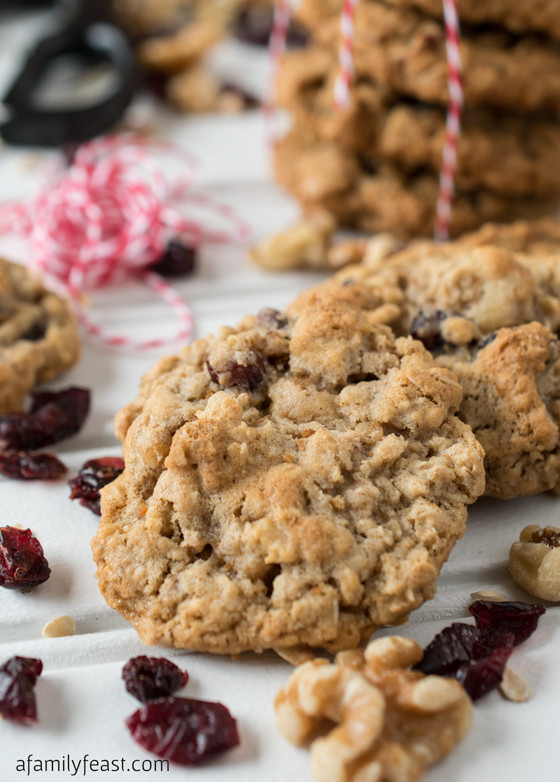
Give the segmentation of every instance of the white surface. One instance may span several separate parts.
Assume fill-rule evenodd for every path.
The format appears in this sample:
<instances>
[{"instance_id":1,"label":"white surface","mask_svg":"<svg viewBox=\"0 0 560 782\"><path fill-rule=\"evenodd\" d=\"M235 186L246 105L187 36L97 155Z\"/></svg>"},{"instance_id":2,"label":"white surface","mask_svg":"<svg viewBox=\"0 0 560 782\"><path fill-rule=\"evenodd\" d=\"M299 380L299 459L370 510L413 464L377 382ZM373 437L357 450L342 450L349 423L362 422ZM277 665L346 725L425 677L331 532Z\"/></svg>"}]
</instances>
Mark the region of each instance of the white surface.
<instances>
[{"instance_id":1,"label":"white surface","mask_svg":"<svg viewBox=\"0 0 560 782\"><path fill-rule=\"evenodd\" d=\"M52 569L51 580L27 596L0 589L0 661L14 654L40 657L46 666L37 686L40 724L28 728L0 722L0 782L15 782L26 778L26 772L16 773L16 761L32 756L32 761L65 758L124 759L125 768L152 757L132 742L123 721L138 706L121 685L120 668L130 656L147 651L123 619L107 607L97 590L89 546L98 519L69 498L65 481L50 485L0 480L1 524L29 525L42 541ZM519 782L531 779L554 782L560 779L556 758L560 664L559 608L551 606L533 637L515 650L510 664L530 681L534 699L523 705L508 703L494 692L475 706L474 726L466 741L443 763L428 774L425 782L494 782L498 778ZM308 754L287 744L274 728L272 700L291 668L273 655L248 655L237 661L202 655L168 655L188 669L191 677L185 695L223 701L239 720L242 746L219 762L200 769L171 768L168 772L88 772L87 779L184 779L227 782L311 781ZM483 500L472 509L466 533L443 570L435 599L416 612L400 631L424 643L451 620L465 619L471 590L499 588L513 598L528 599L511 581L507 571L508 548L526 523L557 523L559 501L549 495L508 502ZM234 118L158 119L161 132L197 153L205 164L201 187L234 206L253 226L256 237L282 228L297 216L297 206L273 185L268 176L261 118L255 114ZM175 285L193 307L200 336L263 306L282 307L299 291L321 278L317 275L266 275L248 264L241 249L207 247L195 277ZM93 410L81 434L56 447L73 475L87 458L120 452L112 434L112 415L134 396L140 375L154 363L158 354L138 354L106 349L86 340L82 362L53 387L76 383L93 389ZM145 289L132 285L92 296L93 314L108 327L135 334L174 327L167 309ZM0 199L31 194L35 173L29 153L0 150ZM0 90L12 71L18 50L36 28L0 18ZM43 639L40 628L60 613L74 616L78 632L74 638ZM76 773L31 772L30 779L66 780L84 776L82 765ZM22 244L3 240L0 249L26 260ZM239 62L239 51L224 53ZM244 76L253 82L258 75L251 72ZM252 55L249 68L257 67Z\"/></svg>"}]
</instances>

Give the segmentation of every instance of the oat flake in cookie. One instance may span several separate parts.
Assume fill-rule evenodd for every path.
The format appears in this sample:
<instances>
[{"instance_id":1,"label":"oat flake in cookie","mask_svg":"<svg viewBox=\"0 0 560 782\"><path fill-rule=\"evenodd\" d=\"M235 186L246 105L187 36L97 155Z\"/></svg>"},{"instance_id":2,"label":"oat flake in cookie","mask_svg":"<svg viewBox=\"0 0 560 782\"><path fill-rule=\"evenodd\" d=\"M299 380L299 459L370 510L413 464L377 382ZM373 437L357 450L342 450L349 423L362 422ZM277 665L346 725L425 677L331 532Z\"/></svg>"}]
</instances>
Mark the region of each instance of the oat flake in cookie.
<instances>
[{"instance_id":1,"label":"oat flake in cookie","mask_svg":"<svg viewBox=\"0 0 560 782\"><path fill-rule=\"evenodd\" d=\"M145 642L226 654L274 648L284 651L303 646L339 650L356 646L382 624L404 622L409 612L434 594L437 574L465 527L466 507L484 491L482 452L470 429L453 414L461 402L461 388L451 371L438 367L419 341L396 339L387 327L375 324L374 294L367 286L349 285L335 292L314 290L300 297L284 315L268 310L183 349L177 357L164 359L143 379L139 398L119 415L116 429L124 441L125 472L101 492L102 518L93 545L100 588L108 602L133 623Z\"/></svg>"},{"instance_id":2,"label":"oat flake in cookie","mask_svg":"<svg viewBox=\"0 0 560 782\"><path fill-rule=\"evenodd\" d=\"M80 344L75 322L67 303L57 295L45 289L41 282L20 265L0 259L0 414L15 411L22 407L26 395L36 384L50 380L76 363L80 354Z\"/></svg>"}]
</instances>

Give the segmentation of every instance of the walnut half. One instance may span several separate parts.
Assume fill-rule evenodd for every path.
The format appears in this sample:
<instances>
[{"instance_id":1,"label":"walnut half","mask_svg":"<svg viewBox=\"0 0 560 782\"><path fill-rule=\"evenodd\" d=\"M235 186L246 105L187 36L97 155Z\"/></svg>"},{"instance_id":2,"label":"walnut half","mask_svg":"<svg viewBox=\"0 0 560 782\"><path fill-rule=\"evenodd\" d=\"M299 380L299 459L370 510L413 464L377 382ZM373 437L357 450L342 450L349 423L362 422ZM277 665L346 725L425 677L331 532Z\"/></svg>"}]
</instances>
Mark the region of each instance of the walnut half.
<instances>
[{"instance_id":1,"label":"walnut half","mask_svg":"<svg viewBox=\"0 0 560 782\"><path fill-rule=\"evenodd\" d=\"M409 639L395 636L374 640L364 649L338 654L335 665L321 659L307 662L297 668L275 700L277 723L283 735L295 745L311 744L311 770L318 782L380 782L387 779L411 782L420 779L428 768L450 752L469 730L472 717L471 700L459 683L452 679L436 676L427 676L407 668L422 658L422 647Z\"/></svg>"},{"instance_id":2,"label":"walnut half","mask_svg":"<svg viewBox=\"0 0 560 782\"><path fill-rule=\"evenodd\" d=\"M560 601L560 529L550 526L542 528L537 525L529 525L522 530L519 541L513 543L510 550L509 559L509 568L514 580L530 594L541 599L551 601Z\"/></svg>"}]
</instances>

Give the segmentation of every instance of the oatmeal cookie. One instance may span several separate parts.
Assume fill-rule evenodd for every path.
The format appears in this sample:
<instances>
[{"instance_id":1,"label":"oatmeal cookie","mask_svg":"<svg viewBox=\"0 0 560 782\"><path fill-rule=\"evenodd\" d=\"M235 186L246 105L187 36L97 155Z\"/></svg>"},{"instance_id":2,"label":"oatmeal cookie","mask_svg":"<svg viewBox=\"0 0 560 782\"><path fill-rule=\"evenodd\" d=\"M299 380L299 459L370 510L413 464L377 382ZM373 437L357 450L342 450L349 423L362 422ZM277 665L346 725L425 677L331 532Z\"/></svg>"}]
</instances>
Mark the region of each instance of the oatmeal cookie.
<instances>
[{"instance_id":1,"label":"oatmeal cookie","mask_svg":"<svg viewBox=\"0 0 560 782\"><path fill-rule=\"evenodd\" d=\"M557 264L560 251L560 223L550 220L520 222L510 226L488 226L456 242L441 244L420 241L388 258L366 257L360 266L348 267L337 275L335 285L359 282L371 286L377 298L387 302L381 319L399 334L414 334L432 351L438 364L452 370L460 379L465 395L458 415L472 427L484 449L487 475L486 494L506 498L560 488L560 349L557 336L560 326L560 271Z\"/></svg>"},{"instance_id":2,"label":"oatmeal cookie","mask_svg":"<svg viewBox=\"0 0 560 782\"><path fill-rule=\"evenodd\" d=\"M305 293L283 314L270 309L183 349L177 357L165 359L142 381L140 398L117 419L126 468L119 478L102 490L100 528L93 542L99 585L107 601L133 623L145 642L226 654L275 648L286 654L301 647L322 647L332 651L356 646L382 624L404 622L409 612L433 595L439 570L465 526L466 506L484 491L482 451L471 432L454 414L461 402L461 389L453 373L437 366L419 341L394 337L389 328L375 324L375 293L366 285Z\"/></svg>"},{"instance_id":3,"label":"oatmeal cookie","mask_svg":"<svg viewBox=\"0 0 560 782\"><path fill-rule=\"evenodd\" d=\"M22 266L0 258L0 413L12 412L22 408L26 395L36 384L50 380L76 363L80 354L80 344L75 322L67 303L57 295L47 290L37 278L33 276Z\"/></svg>"},{"instance_id":4,"label":"oatmeal cookie","mask_svg":"<svg viewBox=\"0 0 560 782\"><path fill-rule=\"evenodd\" d=\"M318 47L310 47L300 51L289 52L285 57L278 84L279 102L293 114L298 127L310 127L320 140L334 143L357 154L365 166L374 167L385 159L404 173L412 174L425 169L440 174L446 129L446 110L441 108L399 102L399 98L390 90L365 77L356 80L350 92L349 106L342 111L333 104L334 82L339 69L328 52ZM472 191L481 188L510 197L535 196L556 196L560 191L560 171L556 163L560 155L560 126L552 120L471 109L465 113L457 150L458 158L456 184L460 191Z\"/></svg>"},{"instance_id":5,"label":"oatmeal cookie","mask_svg":"<svg viewBox=\"0 0 560 782\"><path fill-rule=\"evenodd\" d=\"M441 21L431 18L412 8L397 8L372 0L358 4L356 11L354 46L354 62L356 77L368 76L401 94L429 103L446 106L449 102L445 32ZM560 112L560 51L557 43L536 35L515 36L503 29L483 28L478 31L464 30L461 42L465 105L469 107L483 107L520 113L541 110L557 116ZM335 52L340 41L339 17L328 19L321 15L310 27L317 43Z\"/></svg>"},{"instance_id":6,"label":"oatmeal cookie","mask_svg":"<svg viewBox=\"0 0 560 782\"><path fill-rule=\"evenodd\" d=\"M517 0L457 0L457 9L462 25L494 25L505 28L514 33L523 35L532 32L540 33L556 40L560 40L560 7L555 0L531 0L531 2L521 2ZM341 13L344 0L305 0L298 13L304 21L311 25L316 24L318 18L332 17ZM442 15L442 0L385 0L388 4L400 9L416 8L431 16L441 19ZM363 4L370 0L361 0Z\"/></svg>"},{"instance_id":7,"label":"oatmeal cookie","mask_svg":"<svg viewBox=\"0 0 560 782\"><path fill-rule=\"evenodd\" d=\"M292 131L276 145L275 168L277 180L300 201L306 214L322 209L331 212L342 227L358 228L371 233L389 231L402 238L433 235L437 200L439 192L439 179L435 173L404 174L388 162L365 168L360 156L334 142L322 141L309 131L305 132L298 128ZM450 223L451 235L456 236L475 229L487 221L507 222L524 217L536 217L552 214L560 204L560 194L546 198L508 197L482 189L470 192L458 190L454 199Z\"/></svg>"}]
</instances>

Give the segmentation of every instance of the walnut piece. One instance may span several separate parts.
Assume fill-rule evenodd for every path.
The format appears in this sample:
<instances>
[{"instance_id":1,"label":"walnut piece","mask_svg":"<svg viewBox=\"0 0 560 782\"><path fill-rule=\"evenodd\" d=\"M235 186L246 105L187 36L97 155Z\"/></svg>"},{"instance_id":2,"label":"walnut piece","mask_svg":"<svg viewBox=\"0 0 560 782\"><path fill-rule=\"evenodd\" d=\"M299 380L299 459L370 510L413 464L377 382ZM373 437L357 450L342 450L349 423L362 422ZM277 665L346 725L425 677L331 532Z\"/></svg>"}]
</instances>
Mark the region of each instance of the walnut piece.
<instances>
[{"instance_id":1,"label":"walnut piece","mask_svg":"<svg viewBox=\"0 0 560 782\"><path fill-rule=\"evenodd\" d=\"M494 602L504 602L508 600L507 596L503 593L488 589L482 589L471 593L470 597L471 599L471 604L480 600Z\"/></svg>"},{"instance_id":2,"label":"walnut piece","mask_svg":"<svg viewBox=\"0 0 560 782\"><path fill-rule=\"evenodd\" d=\"M537 525L529 525L522 530L519 541L512 544L509 555L509 568L514 580L530 594L538 598L550 601L560 601L560 528L549 526L542 528Z\"/></svg>"},{"instance_id":3,"label":"walnut piece","mask_svg":"<svg viewBox=\"0 0 560 782\"><path fill-rule=\"evenodd\" d=\"M428 768L450 752L469 730L472 717L472 705L469 697L457 681L439 676L428 676L407 669L422 658L422 648L413 641L402 637L394 636L372 641L366 649L339 653L334 665L320 658L297 667L275 702L277 725L286 739L299 746L310 743L312 772L319 782L381 782L388 779L410 782L420 779Z\"/></svg>"},{"instance_id":4,"label":"walnut piece","mask_svg":"<svg viewBox=\"0 0 560 782\"><path fill-rule=\"evenodd\" d=\"M325 268L328 239L330 235L330 227L315 220L309 219L266 239L251 250L250 257L258 266L271 271L279 271L300 268Z\"/></svg>"}]
</instances>

